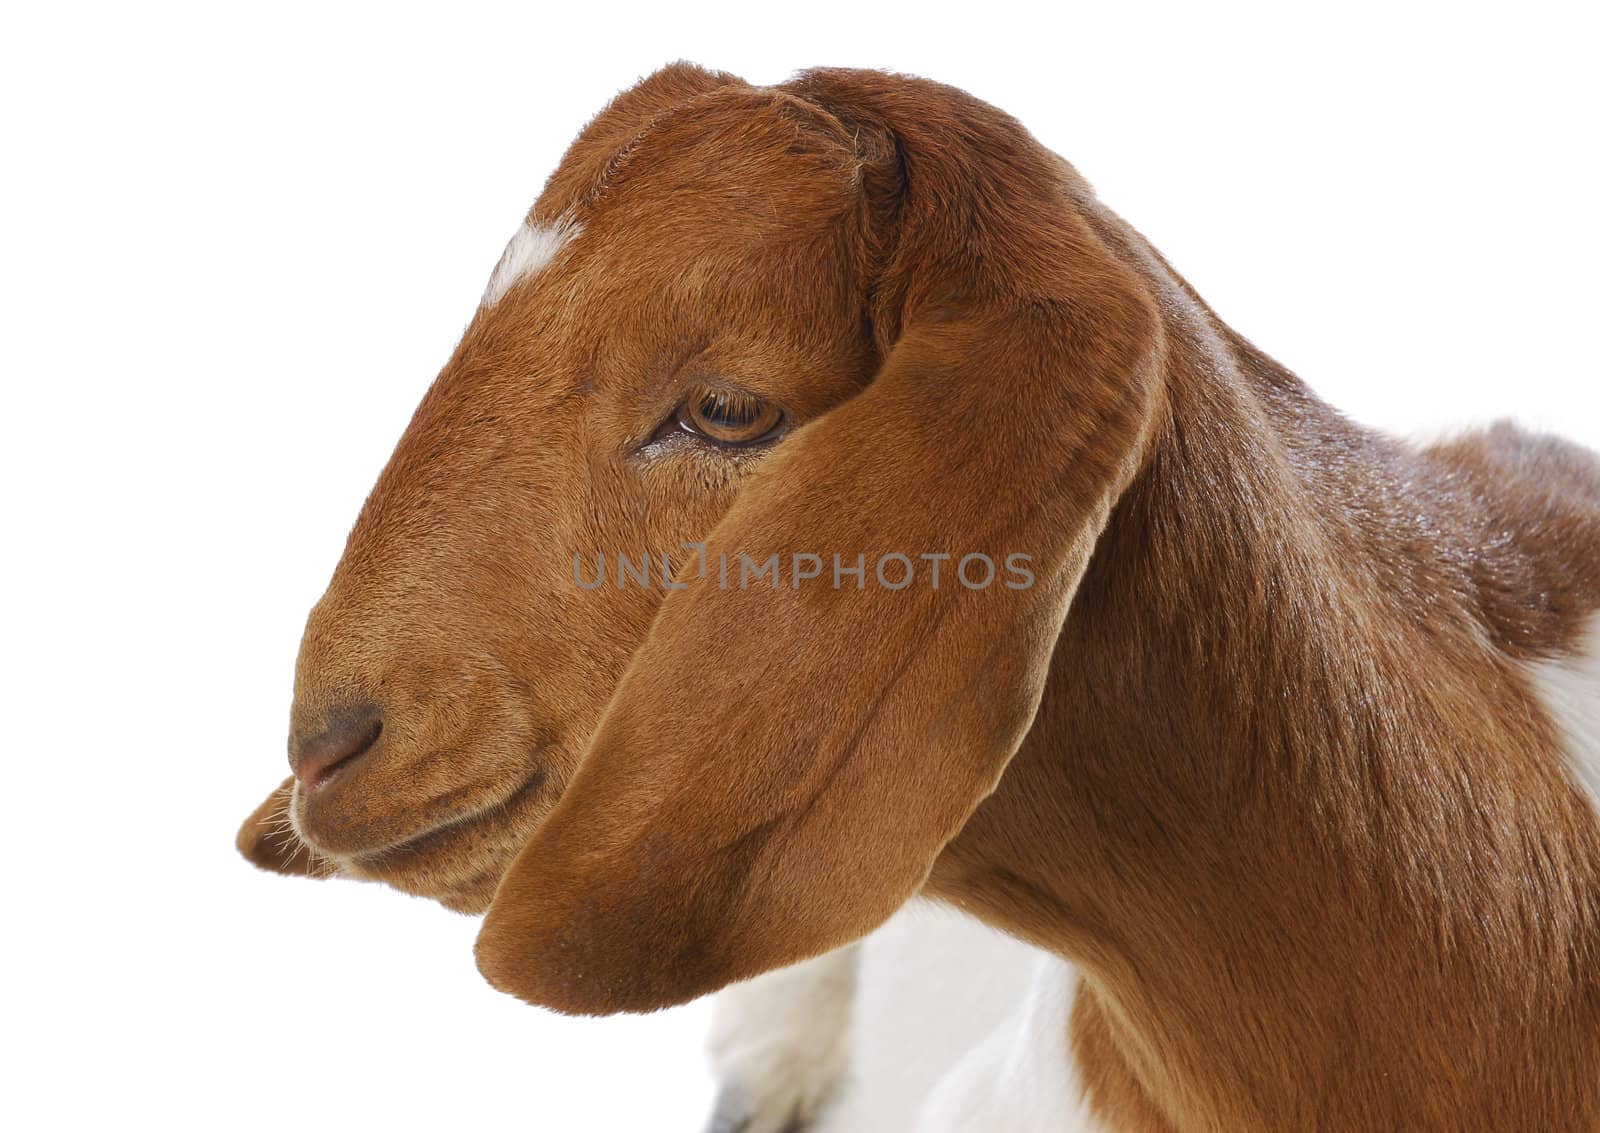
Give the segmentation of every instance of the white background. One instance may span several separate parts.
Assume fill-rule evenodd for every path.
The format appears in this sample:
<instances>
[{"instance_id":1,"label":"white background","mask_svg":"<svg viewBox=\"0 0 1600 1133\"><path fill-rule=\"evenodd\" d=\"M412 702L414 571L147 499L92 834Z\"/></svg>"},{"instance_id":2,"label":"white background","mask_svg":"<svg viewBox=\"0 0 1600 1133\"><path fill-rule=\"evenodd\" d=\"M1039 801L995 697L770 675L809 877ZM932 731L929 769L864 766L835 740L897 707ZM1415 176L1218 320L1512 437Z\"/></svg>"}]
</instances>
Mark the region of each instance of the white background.
<instances>
[{"instance_id":1,"label":"white background","mask_svg":"<svg viewBox=\"0 0 1600 1133\"><path fill-rule=\"evenodd\" d=\"M504 242L574 133L619 87L679 56L769 82L814 64L894 67L958 84L1019 116L1167 254L1227 320L1364 422L1413 431L1513 414L1600 444L1596 351L1596 38L1588 4L1301 9L1057 4L1042 8L838 5L508 5L8 5L0 33L0 359L4 524L5 911L0 1120L7 1128L695 1130L711 1093L700 1059L703 1005L647 1019L561 1020L495 994L474 972L474 922L376 887L288 880L254 872L232 853L235 826L281 777L292 660L304 612L320 592L366 491L472 310Z\"/></svg>"}]
</instances>

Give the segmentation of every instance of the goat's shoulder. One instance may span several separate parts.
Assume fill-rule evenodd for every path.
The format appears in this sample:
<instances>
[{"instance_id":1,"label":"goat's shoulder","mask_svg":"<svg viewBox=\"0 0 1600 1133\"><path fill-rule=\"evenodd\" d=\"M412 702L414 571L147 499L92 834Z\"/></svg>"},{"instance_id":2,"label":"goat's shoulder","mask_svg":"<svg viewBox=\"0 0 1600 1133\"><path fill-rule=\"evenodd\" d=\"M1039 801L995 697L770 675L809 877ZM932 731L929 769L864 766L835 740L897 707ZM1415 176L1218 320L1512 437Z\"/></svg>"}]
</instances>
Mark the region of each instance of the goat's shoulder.
<instances>
[{"instance_id":1,"label":"goat's shoulder","mask_svg":"<svg viewBox=\"0 0 1600 1133\"><path fill-rule=\"evenodd\" d=\"M1591 626L1600 607L1600 454L1557 436L1532 432L1509 422L1499 422L1487 429L1455 437L1421 449L1417 460L1433 495L1458 517L1461 559L1494 642L1512 656L1527 660L1578 656L1588 647Z\"/></svg>"}]
</instances>

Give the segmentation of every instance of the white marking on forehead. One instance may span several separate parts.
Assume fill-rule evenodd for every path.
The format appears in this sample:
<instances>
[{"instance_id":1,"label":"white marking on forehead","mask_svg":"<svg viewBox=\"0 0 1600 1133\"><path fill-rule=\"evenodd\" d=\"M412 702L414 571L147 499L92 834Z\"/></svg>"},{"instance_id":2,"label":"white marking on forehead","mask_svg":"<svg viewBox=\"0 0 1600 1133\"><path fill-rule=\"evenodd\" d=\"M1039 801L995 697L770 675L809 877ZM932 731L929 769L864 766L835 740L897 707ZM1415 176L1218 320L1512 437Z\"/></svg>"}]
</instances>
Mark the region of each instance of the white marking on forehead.
<instances>
[{"instance_id":1,"label":"white marking on forehead","mask_svg":"<svg viewBox=\"0 0 1600 1133\"><path fill-rule=\"evenodd\" d=\"M500 301L513 286L537 273L552 261L559 251L572 239L581 233L582 226L575 222L559 222L550 226L534 225L524 222L509 242L493 273L481 303L484 308L491 307Z\"/></svg>"},{"instance_id":2,"label":"white marking on forehead","mask_svg":"<svg viewBox=\"0 0 1600 1133\"><path fill-rule=\"evenodd\" d=\"M1588 625L1577 656L1540 662L1532 666L1535 682L1542 700L1561 733L1569 774L1600 813L1600 615Z\"/></svg>"}]
</instances>

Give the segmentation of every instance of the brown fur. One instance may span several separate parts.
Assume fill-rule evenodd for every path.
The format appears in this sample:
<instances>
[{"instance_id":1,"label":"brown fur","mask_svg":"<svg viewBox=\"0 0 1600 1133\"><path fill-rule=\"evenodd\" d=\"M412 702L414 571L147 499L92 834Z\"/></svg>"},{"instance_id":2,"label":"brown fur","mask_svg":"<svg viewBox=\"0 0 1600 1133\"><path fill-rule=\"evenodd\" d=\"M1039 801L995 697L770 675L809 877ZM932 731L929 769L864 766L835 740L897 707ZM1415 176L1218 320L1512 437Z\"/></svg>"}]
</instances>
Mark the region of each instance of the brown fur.
<instances>
[{"instance_id":1,"label":"brown fur","mask_svg":"<svg viewBox=\"0 0 1600 1133\"><path fill-rule=\"evenodd\" d=\"M1002 113L945 86L872 72L818 71L771 89L679 65L650 77L589 123L532 211L584 227L549 267L476 317L379 480L307 630L296 677L294 734L312 737L340 707L377 701L385 726L371 753L292 805L304 838L347 870L487 914L477 960L495 985L565 1012L647 1011L859 938L920 888L1075 962L1085 975L1071 1027L1092 1105L1115 1130L1592 1129L1600 1114L1599 825L1564 774L1555 733L1518 663L1567 653L1600 603L1600 471L1587 452L1505 427L1419 451L1357 429L1229 329L1072 171ZM1032 589L731 589L577 589L572 552L669 549L698 538L712 551L1031 553ZM637 452L692 380L713 375L780 403L798 427L768 455ZM253 861L282 868L287 850L263 834L270 799L240 835Z\"/></svg>"}]
</instances>

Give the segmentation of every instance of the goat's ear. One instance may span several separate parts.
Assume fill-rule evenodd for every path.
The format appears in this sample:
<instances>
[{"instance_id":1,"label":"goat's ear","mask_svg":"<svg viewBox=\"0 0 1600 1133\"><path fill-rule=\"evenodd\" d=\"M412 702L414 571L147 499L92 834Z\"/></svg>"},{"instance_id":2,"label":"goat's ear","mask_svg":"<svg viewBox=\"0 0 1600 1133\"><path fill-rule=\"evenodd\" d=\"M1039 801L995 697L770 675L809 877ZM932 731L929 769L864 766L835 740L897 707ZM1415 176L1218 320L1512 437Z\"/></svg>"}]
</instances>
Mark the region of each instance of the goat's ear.
<instances>
[{"instance_id":1,"label":"goat's ear","mask_svg":"<svg viewBox=\"0 0 1600 1133\"><path fill-rule=\"evenodd\" d=\"M244 857L260 868L274 872L298 876L323 877L328 871L318 868L318 861L290 827L287 812L294 780L290 778L270 793L260 806L244 821L236 838L236 846Z\"/></svg>"},{"instance_id":2,"label":"goat's ear","mask_svg":"<svg viewBox=\"0 0 1600 1133\"><path fill-rule=\"evenodd\" d=\"M576 202L591 196L607 177L617 155L650 124L671 110L723 87L744 84L740 78L680 60L661 68L613 98L579 133L548 182L534 210L534 217L552 222Z\"/></svg>"},{"instance_id":3,"label":"goat's ear","mask_svg":"<svg viewBox=\"0 0 1600 1133\"><path fill-rule=\"evenodd\" d=\"M1159 321L1145 284L1098 238L1086 188L1010 118L947 87L871 73L811 72L789 89L838 117L864 147L862 241L880 306L872 313L886 340L882 368L861 394L795 432L751 479L706 544L711 570L668 598L626 673L565 796L505 875L477 941L478 966L495 986L535 1003L575 1014L657 1009L837 947L874 929L921 886L935 858L993 788L1031 724L1067 610L1113 504L1136 472L1161 402ZM781 584L738 585L741 552L758 564L779 555ZM797 553L822 556L823 574L794 584L790 565ZM834 569L864 559L865 579ZM716 562L725 553L732 565L725 587Z\"/></svg>"}]
</instances>

